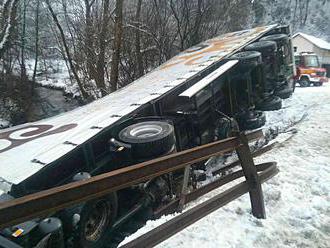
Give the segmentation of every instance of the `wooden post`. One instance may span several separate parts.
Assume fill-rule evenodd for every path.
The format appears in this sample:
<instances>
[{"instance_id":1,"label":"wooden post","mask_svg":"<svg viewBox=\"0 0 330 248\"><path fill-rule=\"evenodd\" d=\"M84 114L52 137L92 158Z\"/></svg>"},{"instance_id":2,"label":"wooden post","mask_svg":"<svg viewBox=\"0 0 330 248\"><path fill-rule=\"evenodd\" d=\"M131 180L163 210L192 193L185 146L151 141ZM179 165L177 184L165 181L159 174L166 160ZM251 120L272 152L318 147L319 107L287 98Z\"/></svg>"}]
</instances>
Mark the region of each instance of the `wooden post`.
<instances>
[{"instance_id":1,"label":"wooden post","mask_svg":"<svg viewBox=\"0 0 330 248\"><path fill-rule=\"evenodd\" d=\"M249 191L252 210L252 214L257 218L265 219L266 217L263 195L262 191L261 184L250 150L248 144L248 140L244 133L241 132L237 135L243 145L237 148L236 147L236 151L239 159L247 182L249 186Z\"/></svg>"}]
</instances>

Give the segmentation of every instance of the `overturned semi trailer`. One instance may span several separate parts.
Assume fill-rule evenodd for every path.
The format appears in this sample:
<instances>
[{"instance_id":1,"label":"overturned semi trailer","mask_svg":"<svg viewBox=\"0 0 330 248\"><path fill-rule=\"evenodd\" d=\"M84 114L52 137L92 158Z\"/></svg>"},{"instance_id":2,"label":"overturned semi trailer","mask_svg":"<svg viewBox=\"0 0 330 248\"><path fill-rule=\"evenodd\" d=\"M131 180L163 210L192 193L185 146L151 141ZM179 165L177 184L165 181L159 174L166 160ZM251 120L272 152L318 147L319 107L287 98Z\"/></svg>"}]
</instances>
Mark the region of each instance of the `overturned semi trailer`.
<instances>
[{"instance_id":1,"label":"overturned semi trailer","mask_svg":"<svg viewBox=\"0 0 330 248\"><path fill-rule=\"evenodd\" d=\"M5 193L0 196L2 202L75 181L83 180L90 177L162 156L230 137L233 131L257 129L264 125L266 121L264 111L281 109L281 99L290 97L294 90L293 78L294 68L289 26L272 25L222 35L204 42L181 53L148 74L127 86L97 101L55 117L6 129L0 132L0 187ZM180 196L182 184L193 185L203 177L190 177L192 171L179 171L112 193L105 197L54 213L54 224L37 219L0 231L0 237L27 247L34 247L50 232L64 231L62 243L75 245L79 247L102 247L109 237L109 232L124 226L142 209L147 209L153 212ZM190 170L203 170L203 163L190 167Z\"/></svg>"}]
</instances>

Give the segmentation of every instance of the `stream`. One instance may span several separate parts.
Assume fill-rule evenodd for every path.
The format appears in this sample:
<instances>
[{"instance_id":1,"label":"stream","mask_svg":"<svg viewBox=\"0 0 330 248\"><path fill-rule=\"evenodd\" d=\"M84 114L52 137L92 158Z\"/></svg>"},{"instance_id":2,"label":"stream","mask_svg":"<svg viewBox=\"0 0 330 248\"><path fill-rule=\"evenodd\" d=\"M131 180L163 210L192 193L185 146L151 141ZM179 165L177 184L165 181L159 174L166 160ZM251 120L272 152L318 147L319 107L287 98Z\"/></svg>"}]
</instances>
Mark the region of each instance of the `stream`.
<instances>
[{"instance_id":1,"label":"stream","mask_svg":"<svg viewBox=\"0 0 330 248\"><path fill-rule=\"evenodd\" d=\"M31 122L58 115L58 114L72 110L80 106L78 100L76 99L65 96L62 90L52 89L40 86L35 88L35 96L33 99L28 116L28 121Z\"/></svg>"}]
</instances>

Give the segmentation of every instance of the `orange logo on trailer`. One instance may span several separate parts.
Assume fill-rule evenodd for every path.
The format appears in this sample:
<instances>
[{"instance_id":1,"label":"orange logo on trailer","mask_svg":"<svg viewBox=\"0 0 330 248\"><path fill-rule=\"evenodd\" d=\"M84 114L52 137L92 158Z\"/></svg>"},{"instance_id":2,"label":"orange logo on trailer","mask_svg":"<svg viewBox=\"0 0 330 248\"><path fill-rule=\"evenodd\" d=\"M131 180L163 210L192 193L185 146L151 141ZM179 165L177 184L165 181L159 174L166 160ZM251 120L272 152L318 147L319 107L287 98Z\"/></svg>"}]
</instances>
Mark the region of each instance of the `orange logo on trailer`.
<instances>
[{"instance_id":1,"label":"orange logo on trailer","mask_svg":"<svg viewBox=\"0 0 330 248\"><path fill-rule=\"evenodd\" d=\"M7 151L13 148L24 144L30 141L43 137L64 132L74 128L78 125L76 124L69 124L61 126L52 130L51 129L55 126L51 125L43 124L45 125L34 125L23 127L13 130L1 133L0 134L0 153Z\"/></svg>"},{"instance_id":2,"label":"orange logo on trailer","mask_svg":"<svg viewBox=\"0 0 330 248\"><path fill-rule=\"evenodd\" d=\"M232 33L212 39L206 43L202 43L194 47L183 52L182 54L175 57L163 66L161 66L161 69L166 69L181 63L185 65L196 65L198 60L204 57L207 53L218 52L223 52L222 57L233 51L236 45L243 41L245 39L249 39L251 35L257 34L263 31L266 28L263 27L254 29L252 33L251 30L246 30Z\"/></svg>"}]
</instances>

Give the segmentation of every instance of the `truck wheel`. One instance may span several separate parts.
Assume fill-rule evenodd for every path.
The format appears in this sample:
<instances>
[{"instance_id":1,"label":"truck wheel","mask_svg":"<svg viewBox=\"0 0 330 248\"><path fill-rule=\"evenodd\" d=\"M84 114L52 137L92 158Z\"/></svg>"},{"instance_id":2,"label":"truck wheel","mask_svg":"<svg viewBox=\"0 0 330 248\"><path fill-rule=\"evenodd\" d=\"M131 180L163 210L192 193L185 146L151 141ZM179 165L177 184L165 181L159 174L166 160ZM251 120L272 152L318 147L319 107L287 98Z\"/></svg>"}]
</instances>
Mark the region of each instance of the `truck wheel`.
<instances>
[{"instance_id":1,"label":"truck wheel","mask_svg":"<svg viewBox=\"0 0 330 248\"><path fill-rule=\"evenodd\" d=\"M322 86L323 84L323 82L318 82L313 84L315 85L313 86Z\"/></svg>"},{"instance_id":2,"label":"truck wheel","mask_svg":"<svg viewBox=\"0 0 330 248\"><path fill-rule=\"evenodd\" d=\"M75 246L78 247L91 248L104 247L106 240L108 240L110 233L110 228L116 219L118 206L117 196L116 193L111 193L110 195L93 200L89 201L84 205L80 214L80 218L75 236Z\"/></svg>"},{"instance_id":3,"label":"truck wheel","mask_svg":"<svg viewBox=\"0 0 330 248\"><path fill-rule=\"evenodd\" d=\"M267 98L262 101L257 103L256 108L257 109L263 111L273 111L278 110L282 108L282 101L280 97L276 96L272 96L268 98Z\"/></svg>"},{"instance_id":4,"label":"truck wheel","mask_svg":"<svg viewBox=\"0 0 330 248\"><path fill-rule=\"evenodd\" d=\"M257 111L255 110L253 111L249 111L239 115L237 119L239 124L240 130L251 130L259 128L266 124L266 118L265 114L261 111Z\"/></svg>"},{"instance_id":5,"label":"truck wheel","mask_svg":"<svg viewBox=\"0 0 330 248\"><path fill-rule=\"evenodd\" d=\"M288 86L292 89L292 93L296 92L295 91L296 85L296 81L292 79L288 81Z\"/></svg>"},{"instance_id":6,"label":"truck wheel","mask_svg":"<svg viewBox=\"0 0 330 248\"><path fill-rule=\"evenodd\" d=\"M172 150L176 142L175 138L174 127L170 124L164 121L145 121L147 122L142 122L131 125L121 130L118 135L119 140L130 145L131 145L132 156L139 159L146 158L151 158L160 156L165 154Z\"/></svg>"},{"instance_id":7,"label":"truck wheel","mask_svg":"<svg viewBox=\"0 0 330 248\"><path fill-rule=\"evenodd\" d=\"M219 140L228 138L229 137L230 137L232 129L231 123L228 119L224 118L221 118L217 120L215 126L215 140Z\"/></svg>"},{"instance_id":8,"label":"truck wheel","mask_svg":"<svg viewBox=\"0 0 330 248\"><path fill-rule=\"evenodd\" d=\"M299 80L299 82L300 86L303 87L309 87L311 84L308 78L305 77Z\"/></svg>"},{"instance_id":9,"label":"truck wheel","mask_svg":"<svg viewBox=\"0 0 330 248\"><path fill-rule=\"evenodd\" d=\"M277 49L277 45L276 42L272 41L258 41L260 42L255 42L249 45L244 48L247 51L257 51L263 53L269 53L269 52L273 53Z\"/></svg>"},{"instance_id":10,"label":"truck wheel","mask_svg":"<svg viewBox=\"0 0 330 248\"><path fill-rule=\"evenodd\" d=\"M293 93L292 89L288 87L286 88L285 88L281 90L275 92L275 95L281 98L282 99L286 99L291 97Z\"/></svg>"},{"instance_id":11,"label":"truck wheel","mask_svg":"<svg viewBox=\"0 0 330 248\"><path fill-rule=\"evenodd\" d=\"M252 69L262 63L262 60L261 53L256 51L243 51L245 52L240 52L235 54L232 56L231 57L232 60L239 60L241 67L243 67L245 69Z\"/></svg>"},{"instance_id":12,"label":"truck wheel","mask_svg":"<svg viewBox=\"0 0 330 248\"><path fill-rule=\"evenodd\" d=\"M284 34L272 34L274 35L269 35L264 37L259 40L262 41L275 41L279 46L279 44L283 44L287 43L289 39L288 35Z\"/></svg>"}]
</instances>

